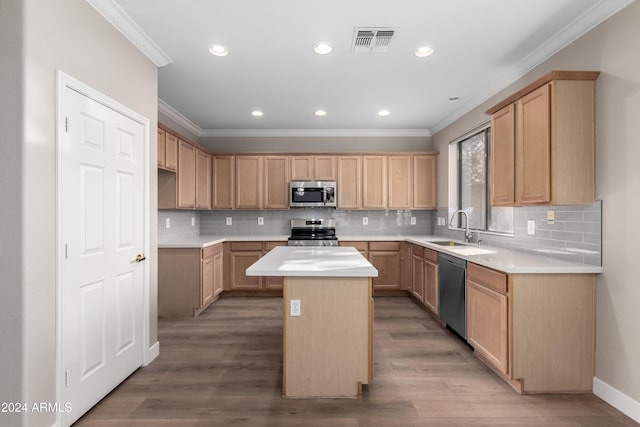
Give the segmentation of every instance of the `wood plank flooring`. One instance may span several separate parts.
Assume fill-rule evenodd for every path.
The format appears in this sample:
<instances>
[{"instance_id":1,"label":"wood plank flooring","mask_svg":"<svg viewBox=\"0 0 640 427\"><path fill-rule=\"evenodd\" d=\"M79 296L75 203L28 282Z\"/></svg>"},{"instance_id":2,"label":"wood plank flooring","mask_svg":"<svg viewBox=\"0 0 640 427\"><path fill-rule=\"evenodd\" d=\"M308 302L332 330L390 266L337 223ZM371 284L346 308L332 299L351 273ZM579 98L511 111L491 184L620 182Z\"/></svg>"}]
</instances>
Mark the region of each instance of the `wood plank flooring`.
<instances>
[{"instance_id":1,"label":"wood plank flooring","mask_svg":"<svg viewBox=\"0 0 640 427\"><path fill-rule=\"evenodd\" d=\"M639 426L634 421L593 395L557 395L519 396L474 357L469 347L435 322L427 313L406 297L377 297L375 308L375 376L371 385L364 387L362 399L285 399L281 398L282 352L282 299L270 297L235 297L220 299L196 319L159 320L160 356L150 365L137 371L77 422L76 426L170 426L193 427L216 426L264 426L401 427L427 426L450 427L500 427L509 426L600 427Z\"/></svg>"}]
</instances>

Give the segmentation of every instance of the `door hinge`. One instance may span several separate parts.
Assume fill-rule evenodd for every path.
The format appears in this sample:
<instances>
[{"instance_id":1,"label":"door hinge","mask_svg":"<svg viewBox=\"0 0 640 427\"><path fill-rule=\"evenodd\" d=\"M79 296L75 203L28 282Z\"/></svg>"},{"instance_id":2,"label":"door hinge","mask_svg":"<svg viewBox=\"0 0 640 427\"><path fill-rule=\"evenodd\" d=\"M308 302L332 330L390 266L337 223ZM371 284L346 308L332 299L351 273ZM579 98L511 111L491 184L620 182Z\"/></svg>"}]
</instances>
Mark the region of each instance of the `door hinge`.
<instances>
[{"instance_id":1,"label":"door hinge","mask_svg":"<svg viewBox=\"0 0 640 427\"><path fill-rule=\"evenodd\" d=\"M65 386L67 386L67 388L70 384L70 374L68 368L64 373L64 378Z\"/></svg>"},{"instance_id":2,"label":"door hinge","mask_svg":"<svg viewBox=\"0 0 640 427\"><path fill-rule=\"evenodd\" d=\"M65 132L69 133L68 132L69 124L69 118L67 117L65 117Z\"/></svg>"}]
</instances>

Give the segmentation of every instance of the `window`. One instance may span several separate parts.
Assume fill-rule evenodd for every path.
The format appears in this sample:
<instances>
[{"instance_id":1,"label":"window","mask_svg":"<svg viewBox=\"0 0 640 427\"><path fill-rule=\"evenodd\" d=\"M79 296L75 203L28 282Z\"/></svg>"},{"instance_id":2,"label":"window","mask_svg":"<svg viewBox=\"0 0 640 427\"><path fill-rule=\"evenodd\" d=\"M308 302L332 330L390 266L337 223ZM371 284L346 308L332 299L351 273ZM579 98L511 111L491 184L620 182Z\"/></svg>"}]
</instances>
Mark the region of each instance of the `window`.
<instances>
[{"instance_id":1,"label":"window","mask_svg":"<svg viewBox=\"0 0 640 427\"><path fill-rule=\"evenodd\" d=\"M486 127L450 145L450 155L454 154L455 164L450 164L456 172L452 187L455 194L450 198L451 214L454 210L463 209L469 214L469 228L474 230L508 234L513 234L514 229L513 212L513 207L492 207L490 203L489 184L488 180L489 174L489 148L490 128ZM460 229L465 225L462 216L458 215L454 220L453 226Z\"/></svg>"}]
</instances>

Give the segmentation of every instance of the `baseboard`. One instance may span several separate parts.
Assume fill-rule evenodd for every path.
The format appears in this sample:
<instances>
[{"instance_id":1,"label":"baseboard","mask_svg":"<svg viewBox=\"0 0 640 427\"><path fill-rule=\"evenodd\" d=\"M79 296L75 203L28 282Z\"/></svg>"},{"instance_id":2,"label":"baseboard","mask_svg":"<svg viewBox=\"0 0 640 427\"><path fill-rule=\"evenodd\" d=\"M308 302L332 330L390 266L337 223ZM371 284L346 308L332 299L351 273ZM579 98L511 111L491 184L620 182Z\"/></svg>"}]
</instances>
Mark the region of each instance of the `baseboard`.
<instances>
[{"instance_id":1,"label":"baseboard","mask_svg":"<svg viewBox=\"0 0 640 427\"><path fill-rule=\"evenodd\" d=\"M593 378L593 393L597 396L640 424L640 403L596 377Z\"/></svg>"},{"instance_id":2,"label":"baseboard","mask_svg":"<svg viewBox=\"0 0 640 427\"><path fill-rule=\"evenodd\" d=\"M159 356L159 342L157 341L148 349L147 356L147 360L144 361L143 366L146 366L150 364L153 360Z\"/></svg>"}]
</instances>

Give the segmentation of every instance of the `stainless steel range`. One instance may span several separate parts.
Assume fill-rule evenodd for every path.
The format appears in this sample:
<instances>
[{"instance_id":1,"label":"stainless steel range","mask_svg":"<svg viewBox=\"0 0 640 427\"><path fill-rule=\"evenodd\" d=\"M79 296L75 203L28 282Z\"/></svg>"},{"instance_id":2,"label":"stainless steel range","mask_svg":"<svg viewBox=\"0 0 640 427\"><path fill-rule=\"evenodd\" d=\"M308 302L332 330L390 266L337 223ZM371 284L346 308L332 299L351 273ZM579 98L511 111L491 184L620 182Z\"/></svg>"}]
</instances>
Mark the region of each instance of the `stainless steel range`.
<instances>
[{"instance_id":1,"label":"stainless steel range","mask_svg":"<svg viewBox=\"0 0 640 427\"><path fill-rule=\"evenodd\" d=\"M338 246L338 240L335 234L335 218L315 218L311 219L303 218L295 218L291 220L291 235L288 240L288 246Z\"/></svg>"}]
</instances>

